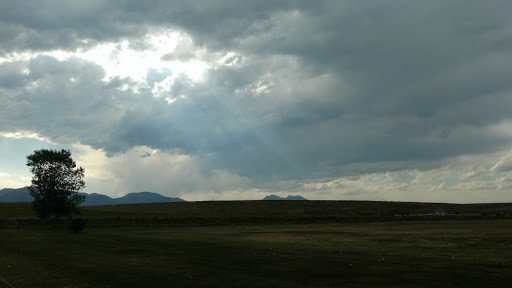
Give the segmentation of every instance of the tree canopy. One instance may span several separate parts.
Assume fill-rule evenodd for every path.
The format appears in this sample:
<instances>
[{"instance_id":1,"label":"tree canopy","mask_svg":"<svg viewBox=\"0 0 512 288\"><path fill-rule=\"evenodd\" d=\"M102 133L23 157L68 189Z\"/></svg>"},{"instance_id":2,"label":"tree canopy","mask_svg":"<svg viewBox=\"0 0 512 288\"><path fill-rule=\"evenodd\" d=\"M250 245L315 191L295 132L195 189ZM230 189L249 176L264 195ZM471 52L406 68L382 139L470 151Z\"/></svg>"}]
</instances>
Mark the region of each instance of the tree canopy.
<instances>
[{"instance_id":1,"label":"tree canopy","mask_svg":"<svg viewBox=\"0 0 512 288\"><path fill-rule=\"evenodd\" d=\"M86 186L83 179L85 170L81 167L77 168L69 150L40 149L27 157L27 166L29 166L33 176L29 189L32 197L34 197L33 204L33 208L40 218L46 218L54 216L57 218L69 215L74 212L78 212L79 205L85 201L85 196L77 193Z\"/></svg>"}]
</instances>

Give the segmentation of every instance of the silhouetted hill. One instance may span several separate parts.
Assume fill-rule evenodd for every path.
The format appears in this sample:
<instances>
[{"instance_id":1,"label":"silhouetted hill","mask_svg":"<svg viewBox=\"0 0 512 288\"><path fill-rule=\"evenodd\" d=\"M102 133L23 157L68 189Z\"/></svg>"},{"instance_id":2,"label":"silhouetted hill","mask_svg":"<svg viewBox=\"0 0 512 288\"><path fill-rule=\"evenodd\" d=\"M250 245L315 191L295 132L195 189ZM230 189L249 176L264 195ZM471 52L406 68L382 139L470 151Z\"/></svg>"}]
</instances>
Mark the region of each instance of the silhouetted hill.
<instances>
[{"instance_id":1,"label":"silhouetted hill","mask_svg":"<svg viewBox=\"0 0 512 288\"><path fill-rule=\"evenodd\" d=\"M185 200L178 198L169 197L163 196L159 194L150 192L140 192L138 193L130 193L122 197L113 199L115 204L128 204L151 203L174 202L185 202Z\"/></svg>"},{"instance_id":2,"label":"silhouetted hill","mask_svg":"<svg viewBox=\"0 0 512 288\"><path fill-rule=\"evenodd\" d=\"M102 194L94 193L89 194L85 193L79 193L86 196L86 200L85 201L81 206L88 206L107 205L112 205L114 200L114 199L108 196Z\"/></svg>"},{"instance_id":3,"label":"silhouetted hill","mask_svg":"<svg viewBox=\"0 0 512 288\"><path fill-rule=\"evenodd\" d=\"M28 187L22 187L24 188L13 189L9 188L3 189L0 190L0 202L5 202L9 203L18 202L31 202L33 199L29 192Z\"/></svg>"},{"instance_id":4,"label":"silhouetted hill","mask_svg":"<svg viewBox=\"0 0 512 288\"><path fill-rule=\"evenodd\" d=\"M89 194L85 193L79 193L86 196L86 201L80 206L91 206L106 205L127 204L153 203L172 202L186 202L183 199L163 196L159 194L150 192L141 192L137 193L131 193L119 198L112 198L103 194L93 193ZM32 202L33 199L27 187L15 189L8 188L0 190L0 202L8 203L19 202Z\"/></svg>"},{"instance_id":5,"label":"silhouetted hill","mask_svg":"<svg viewBox=\"0 0 512 288\"><path fill-rule=\"evenodd\" d=\"M264 200L307 200L307 199L299 195L294 196L290 195L285 198L277 196L278 195L269 195L262 199Z\"/></svg>"}]
</instances>

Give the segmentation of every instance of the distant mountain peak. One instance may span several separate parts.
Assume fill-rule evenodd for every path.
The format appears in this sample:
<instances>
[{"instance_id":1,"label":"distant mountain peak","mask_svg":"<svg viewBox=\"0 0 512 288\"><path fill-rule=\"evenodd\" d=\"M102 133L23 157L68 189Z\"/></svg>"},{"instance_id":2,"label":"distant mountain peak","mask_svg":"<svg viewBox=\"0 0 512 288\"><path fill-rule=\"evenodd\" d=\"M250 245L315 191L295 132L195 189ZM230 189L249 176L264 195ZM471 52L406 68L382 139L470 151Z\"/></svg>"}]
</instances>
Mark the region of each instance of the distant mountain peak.
<instances>
[{"instance_id":1,"label":"distant mountain peak","mask_svg":"<svg viewBox=\"0 0 512 288\"><path fill-rule=\"evenodd\" d=\"M0 202L32 202L33 198L30 194L28 187L24 187L22 188L13 189L9 188L1 189L0 192Z\"/></svg>"},{"instance_id":2,"label":"distant mountain peak","mask_svg":"<svg viewBox=\"0 0 512 288\"><path fill-rule=\"evenodd\" d=\"M138 192L136 193L130 193L118 198L112 198L106 195L95 193L88 194L86 193L79 193L86 196L86 201L80 206L91 206L106 205L127 204L153 203L170 202L186 202L184 199L163 196L157 193L149 192ZM28 187L24 187L17 189L0 189L0 202L32 202L33 198L29 192Z\"/></svg>"},{"instance_id":3,"label":"distant mountain peak","mask_svg":"<svg viewBox=\"0 0 512 288\"><path fill-rule=\"evenodd\" d=\"M263 198L263 200L307 200L307 199L299 195L294 195L296 196L289 195L285 198L275 195L271 194L273 195L269 195Z\"/></svg>"},{"instance_id":4,"label":"distant mountain peak","mask_svg":"<svg viewBox=\"0 0 512 288\"><path fill-rule=\"evenodd\" d=\"M163 196L157 193L151 192L137 192L133 193L130 193L118 198L113 199L115 203L113 204L128 204L149 203L173 202L185 202L185 200L178 198L169 197Z\"/></svg>"}]
</instances>

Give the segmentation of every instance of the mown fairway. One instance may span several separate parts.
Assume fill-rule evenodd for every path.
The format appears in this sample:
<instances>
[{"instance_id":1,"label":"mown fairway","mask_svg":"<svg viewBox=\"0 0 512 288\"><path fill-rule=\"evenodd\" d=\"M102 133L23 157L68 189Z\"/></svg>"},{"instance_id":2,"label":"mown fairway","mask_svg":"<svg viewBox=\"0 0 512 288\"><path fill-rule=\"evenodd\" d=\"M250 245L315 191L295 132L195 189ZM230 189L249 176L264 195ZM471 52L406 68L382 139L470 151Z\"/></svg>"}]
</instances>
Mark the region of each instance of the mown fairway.
<instances>
[{"instance_id":1,"label":"mown fairway","mask_svg":"<svg viewBox=\"0 0 512 288\"><path fill-rule=\"evenodd\" d=\"M317 224L147 227L89 227L80 235L69 234L61 228L48 228L0 229L0 276L16 288L25 287L434 287L506 287L512 280L512 220L479 220L467 221L453 220L447 221ZM0 287L11 287L0 280Z\"/></svg>"}]
</instances>

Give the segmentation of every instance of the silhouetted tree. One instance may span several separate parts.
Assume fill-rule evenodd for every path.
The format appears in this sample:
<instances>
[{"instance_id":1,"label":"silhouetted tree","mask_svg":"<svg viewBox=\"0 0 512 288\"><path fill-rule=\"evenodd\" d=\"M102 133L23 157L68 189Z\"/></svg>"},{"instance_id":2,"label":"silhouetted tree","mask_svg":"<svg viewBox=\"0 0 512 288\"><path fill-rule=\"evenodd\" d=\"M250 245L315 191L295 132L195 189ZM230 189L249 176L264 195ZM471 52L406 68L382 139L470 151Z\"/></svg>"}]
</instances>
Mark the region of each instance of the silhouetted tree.
<instances>
[{"instance_id":1,"label":"silhouetted tree","mask_svg":"<svg viewBox=\"0 0 512 288\"><path fill-rule=\"evenodd\" d=\"M80 167L76 169L76 164L71 157L71 151L62 149L61 151L49 149L36 150L36 151L27 157L27 166L29 166L33 176L29 189L30 195L34 197L33 204L33 208L40 218L44 219L53 216L58 219L59 217L69 215L74 212L79 213L78 206L85 201L85 196L77 193L85 187L84 176L84 168Z\"/></svg>"}]
</instances>

